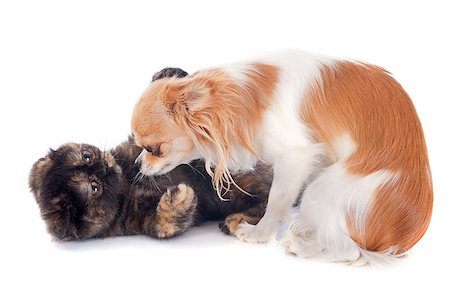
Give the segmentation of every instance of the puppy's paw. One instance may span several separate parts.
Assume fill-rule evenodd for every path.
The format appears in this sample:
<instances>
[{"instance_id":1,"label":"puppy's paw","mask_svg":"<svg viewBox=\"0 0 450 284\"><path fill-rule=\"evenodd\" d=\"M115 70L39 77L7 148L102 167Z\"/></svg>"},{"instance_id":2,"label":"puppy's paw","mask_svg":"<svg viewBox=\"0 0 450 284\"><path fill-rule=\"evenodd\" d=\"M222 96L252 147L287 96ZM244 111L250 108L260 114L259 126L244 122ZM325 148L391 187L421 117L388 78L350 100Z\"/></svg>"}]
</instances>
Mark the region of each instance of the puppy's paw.
<instances>
[{"instance_id":1,"label":"puppy's paw","mask_svg":"<svg viewBox=\"0 0 450 284\"><path fill-rule=\"evenodd\" d=\"M156 227L157 231L157 236L160 238L165 238L174 236L183 232L189 228L193 224L197 203L197 197L192 188L183 184L179 184L178 186L170 187L160 199L157 209L157 217L158 223Z\"/></svg>"},{"instance_id":2,"label":"puppy's paw","mask_svg":"<svg viewBox=\"0 0 450 284\"><path fill-rule=\"evenodd\" d=\"M179 212L186 212L189 208L193 206L194 202L193 202L196 197L194 190L190 187L184 184L179 184L178 186L174 186L167 189L167 190L161 198L159 203L159 207L163 210L170 211L174 213Z\"/></svg>"},{"instance_id":3,"label":"puppy's paw","mask_svg":"<svg viewBox=\"0 0 450 284\"><path fill-rule=\"evenodd\" d=\"M246 223L255 224L259 221L260 218L255 217L251 216L241 213L237 213L235 214L229 215L224 221L219 224L219 228L226 234L235 235L236 231L238 228L239 224L246 222Z\"/></svg>"}]
</instances>

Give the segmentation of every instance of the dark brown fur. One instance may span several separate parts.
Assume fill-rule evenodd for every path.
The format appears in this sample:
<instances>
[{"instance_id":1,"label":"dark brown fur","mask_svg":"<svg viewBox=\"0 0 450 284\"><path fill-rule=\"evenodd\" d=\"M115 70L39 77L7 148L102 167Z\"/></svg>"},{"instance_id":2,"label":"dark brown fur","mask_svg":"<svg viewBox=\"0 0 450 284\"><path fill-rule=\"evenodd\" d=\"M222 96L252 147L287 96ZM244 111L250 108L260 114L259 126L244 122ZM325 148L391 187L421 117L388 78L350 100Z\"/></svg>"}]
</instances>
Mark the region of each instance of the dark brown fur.
<instances>
[{"instance_id":1,"label":"dark brown fur","mask_svg":"<svg viewBox=\"0 0 450 284\"><path fill-rule=\"evenodd\" d=\"M139 174L139 166L134 163L142 149L136 146L132 137L110 151L102 152L92 145L69 143L64 145L55 151L51 149L47 156L38 160L33 166L29 178L29 184L39 206L44 220L51 235L60 240L72 240L132 234L143 234L158 238L168 238L182 233L194 224L198 224L204 221L226 219L219 225L225 233L234 233L236 227L243 220L255 225L264 213L272 178L272 170L263 164L257 165L253 173L239 174L233 177L237 184L252 195L247 195L235 188L224 197L230 200L223 203L216 195L202 161L194 161L190 166L184 165L178 167L165 176L153 177L146 177ZM166 77L184 77L189 74L178 68L165 68L153 76L153 81Z\"/></svg>"},{"instance_id":2,"label":"dark brown fur","mask_svg":"<svg viewBox=\"0 0 450 284\"><path fill-rule=\"evenodd\" d=\"M111 151L102 152L92 145L68 143L55 150L51 150L47 156L38 160L31 170L29 181L31 189L41 210L41 214L51 235L60 240L73 240L133 234L143 234L157 238L167 238L183 233L191 226L207 220L226 219L220 226L225 233L233 233L237 225L242 221L257 223L264 213L272 176L271 168L261 164L257 166L254 172L235 176L235 181L254 196L247 195L236 188L226 196L230 200L225 202L219 200L212 187L212 183L201 161L195 161L191 166L181 165L165 176L153 177L145 177L138 175L139 167L133 163L142 149L134 146L132 137ZM85 158L86 151L90 154L90 159ZM92 190L97 186L97 191Z\"/></svg>"}]
</instances>

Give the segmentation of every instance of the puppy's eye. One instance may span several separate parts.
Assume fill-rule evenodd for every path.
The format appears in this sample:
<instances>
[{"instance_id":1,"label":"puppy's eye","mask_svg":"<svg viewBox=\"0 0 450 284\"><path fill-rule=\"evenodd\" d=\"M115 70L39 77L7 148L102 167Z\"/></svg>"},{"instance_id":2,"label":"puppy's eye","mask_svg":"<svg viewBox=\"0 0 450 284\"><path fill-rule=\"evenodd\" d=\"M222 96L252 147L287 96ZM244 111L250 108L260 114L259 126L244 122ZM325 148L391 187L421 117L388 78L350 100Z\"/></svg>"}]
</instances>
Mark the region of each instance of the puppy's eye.
<instances>
[{"instance_id":1,"label":"puppy's eye","mask_svg":"<svg viewBox=\"0 0 450 284\"><path fill-rule=\"evenodd\" d=\"M153 152L153 148L151 146L147 146L146 148L145 146L145 149L147 152L152 154Z\"/></svg>"},{"instance_id":2,"label":"puppy's eye","mask_svg":"<svg viewBox=\"0 0 450 284\"><path fill-rule=\"evenodd\" d=\"M92 153L86 150L83 150L82 152L82 156L83 160L84 160L89 163L90 162L92 161Z\"/></svg>"},{"instance_id":3,"label":"puppy's eye","mask_svg":"<svg viewBox=\"0 0 450 284\"><path fill-rule=\"evenodd\" d=\"M99 187L96 183L92 183L90 187L91 187L91 189L94 193L97 192L98 192L99 188Z\"/></svg>"}]
</instances>

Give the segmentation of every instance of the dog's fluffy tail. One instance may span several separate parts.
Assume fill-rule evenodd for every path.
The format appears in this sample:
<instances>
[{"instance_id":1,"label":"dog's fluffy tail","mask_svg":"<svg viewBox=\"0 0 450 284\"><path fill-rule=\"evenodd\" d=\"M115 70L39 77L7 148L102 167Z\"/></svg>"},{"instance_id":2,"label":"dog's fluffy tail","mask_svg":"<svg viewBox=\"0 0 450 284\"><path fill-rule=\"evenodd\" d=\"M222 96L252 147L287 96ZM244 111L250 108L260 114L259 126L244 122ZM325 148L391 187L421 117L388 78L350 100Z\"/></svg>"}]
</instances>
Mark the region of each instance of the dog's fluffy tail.
<instances>
[{"instance_id":1,"label":"dog's fluffy tail","mask_svg":"<svg viewBox=\"0 0 450 284\"><path fill-rule=\"evenodd\" d=\"M381 267L393 265L398 263L399 259L406 257L408 253L396 254L397 249L393 248L387 250L382 252L369 251L362 248L360 250L361 255L357 260L349 263L349 265L355 266L359 266L370 265L376 267Z\"/></svg>"}]
</instances>

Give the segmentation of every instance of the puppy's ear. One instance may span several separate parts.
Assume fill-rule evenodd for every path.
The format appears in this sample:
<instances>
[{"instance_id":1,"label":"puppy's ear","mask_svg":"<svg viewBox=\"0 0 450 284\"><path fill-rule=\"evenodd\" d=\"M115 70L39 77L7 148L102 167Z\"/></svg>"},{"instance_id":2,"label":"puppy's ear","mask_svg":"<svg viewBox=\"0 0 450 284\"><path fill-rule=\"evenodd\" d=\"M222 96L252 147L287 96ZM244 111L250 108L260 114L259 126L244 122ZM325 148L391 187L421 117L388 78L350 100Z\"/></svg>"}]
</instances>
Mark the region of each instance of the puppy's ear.
<instances>
[{"instance_id":1,"label":"puppy's ear","mask_svg":"<svg viewBox=\"0 0 450 284\"><path fill-rule=\"evenodd\" d=\"M177 68L167 67L169 68L165 68L158 72L153 75L152 82L163 78L171 77L175 77L182 78L188 76L188 73L185 71L179 68Z\"/></svg>"},{"instance_id":2,"label":"puppy's ear","mask_svg":"<svg viewBox=\"0 0 450 284\"><path fill-rule=\"evenodd\" d=\"M58 188L48 180L54 162L51 158L56 152L50 149L49 154L35 162L29 174L29 184L32 193L33 193L41 211L41 215L47 226L47 229L50 234L57 239L62 240L76 237L77 230L72 223L72 219L76 213L67 200L68 196L60 192Z\"/></svg>"},{"instance_id":3,"label":"puppy's ear","mask_svg":"<svg viewBox=\"0 0 450 284\"><path fill-rule=\"evenodd\" d=\"M53 152L54 151L50 149L50 153L46 156L42 158L41 158L36 162L33 165L29 175L29 186L31 190L34 194L36 198L38 198L44 183L44 179L47 174L53 163L49 156L51 152Z\"/></svg>"}]
</instances>

